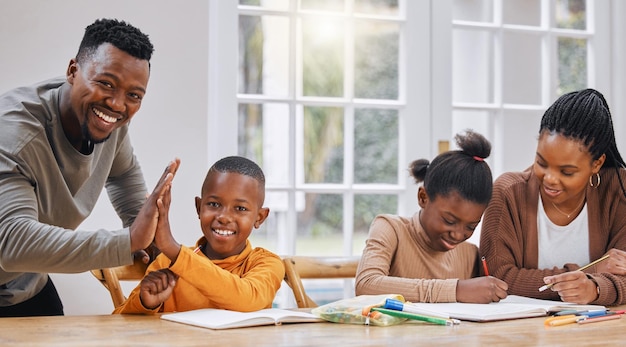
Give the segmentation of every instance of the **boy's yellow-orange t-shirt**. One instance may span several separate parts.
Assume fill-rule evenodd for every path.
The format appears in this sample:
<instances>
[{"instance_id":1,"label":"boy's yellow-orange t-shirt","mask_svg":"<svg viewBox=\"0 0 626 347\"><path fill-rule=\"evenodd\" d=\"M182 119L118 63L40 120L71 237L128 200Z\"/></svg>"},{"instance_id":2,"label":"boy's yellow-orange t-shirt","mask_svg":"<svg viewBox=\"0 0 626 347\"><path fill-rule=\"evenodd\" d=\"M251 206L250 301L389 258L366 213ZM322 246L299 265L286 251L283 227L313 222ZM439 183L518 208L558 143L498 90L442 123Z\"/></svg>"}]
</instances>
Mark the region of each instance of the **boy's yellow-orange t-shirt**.
<instances>
[{"instance_id":1,"label":"boy's yellow-orange t-shirt","mask_svg":"<svg viewBox=\"0 0 626 347\"><path fill-rule=\"evenodd\" d=\"M195 247L182 247L178 257L174 264L162 253L147 267L146 274L166 267L179 276L172 294L161 306L153 310L147 309L141 303L139 285L133 290L124 304L115 309L113 313L140 313L177 312L205 308L215 308L239 311L253 311L271 307L274 298L284 277L284 267L279 256L262 248L252 248L248 239L245 249L239 254L220 260L210 260L200 252L194 252ZM204 237L198 241L196 247L206 242Z\"/></svg>"}]
</instances>

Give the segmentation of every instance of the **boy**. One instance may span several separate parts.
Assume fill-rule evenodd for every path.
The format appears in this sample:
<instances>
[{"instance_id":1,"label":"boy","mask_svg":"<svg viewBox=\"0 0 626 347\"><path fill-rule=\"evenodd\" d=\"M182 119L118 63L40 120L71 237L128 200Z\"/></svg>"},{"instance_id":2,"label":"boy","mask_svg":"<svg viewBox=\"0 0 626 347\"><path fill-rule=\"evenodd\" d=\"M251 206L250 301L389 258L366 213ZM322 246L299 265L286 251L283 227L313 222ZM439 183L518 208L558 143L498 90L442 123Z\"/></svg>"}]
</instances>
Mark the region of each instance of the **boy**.
<instances>
[{"instance_id":1,"label":"boy","mask_svg":"<svg viewBox=\"0 0 626 347\"><path fill-rule=\"evenodd\" d=\"M284 276L284 268L278 256L262 248L252 248L248 238L253 228L259 228L269 214L269 208L263 207L265 191L265 176L257 164L243 157L231 156L217 161L209 170L202 186L201 197L194 198L203 235L194 248L180 246L172 235L169 224L168 215L171 198L171 189L167 189L162 199L158 200L159 220L154 243L162 252L148 268L147 274L132 292L124 304L115 309L113 313L147 313L184 311L203 308L216 308L240 311L253 311L271 307L272 302Z\"/></svg>"}]
</instances>

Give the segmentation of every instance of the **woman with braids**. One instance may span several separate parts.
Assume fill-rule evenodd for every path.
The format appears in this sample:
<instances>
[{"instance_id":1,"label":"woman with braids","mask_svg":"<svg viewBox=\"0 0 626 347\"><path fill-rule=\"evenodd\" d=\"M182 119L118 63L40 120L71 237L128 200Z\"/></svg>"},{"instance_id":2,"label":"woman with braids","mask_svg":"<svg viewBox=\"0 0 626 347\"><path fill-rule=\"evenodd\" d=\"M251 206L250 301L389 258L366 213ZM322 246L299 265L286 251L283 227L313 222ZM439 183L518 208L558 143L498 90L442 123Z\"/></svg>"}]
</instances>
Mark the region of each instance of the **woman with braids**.
<instances>
[{"instance_id":1,"label":"woman with braids","mask_svg":"<svg viewBox=\"0 0 626 347\"><path fill-rule=\"evenodd\" d=\"M486 257L492 275L502 279L508 284L509 294L584 304L591 303L609 306L626 304L626 216L625 163L617 148L611 115L606 101L601 93L591 88L562 95L542 116L534 164L524 172L505 173L495 181L492 199L485 213L480 240L481 253ZM608 254L609 258L582 271L578 268ZM551 289L538 291L544 284L551 284Z\"/></svg>"},{"instance_id":2,"label":"woman with braids","mask_svg":"<svg viewBox=\"0 0 626 347\"><path fill-rule=\"evenodd\" d=\"M460 150L448 151L437 156L431 163L425 159L416 160L409 166L416 183L424 182L417 192L417 201L421 209L409 218L392 215L378 215L372 223L366 246L357 269L356 280L356 294L402 294L406 300L414 302L460 302L485 303L496 302L507 296L507 284L501 280L488 276L479 277L478 249L475 245L464 241L471 237L481 218L491 196L493 183L490 169L484 159L490 155L491 145L481 134L470 131L455 137Z\"/></svg>"}]
</instances>

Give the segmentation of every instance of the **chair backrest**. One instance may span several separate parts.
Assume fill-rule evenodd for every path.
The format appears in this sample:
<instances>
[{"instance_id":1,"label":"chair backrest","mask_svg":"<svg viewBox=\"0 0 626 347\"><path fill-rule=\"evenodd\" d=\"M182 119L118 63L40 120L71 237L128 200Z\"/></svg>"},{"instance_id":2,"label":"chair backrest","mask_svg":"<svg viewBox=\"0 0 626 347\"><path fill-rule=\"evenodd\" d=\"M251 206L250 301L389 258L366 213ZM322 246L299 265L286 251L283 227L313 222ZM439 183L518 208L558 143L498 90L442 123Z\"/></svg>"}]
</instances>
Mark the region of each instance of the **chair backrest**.
<instances>
[{"instance_id":1,"label":"chair backrest","mask_svg":"<svg viewBox=\"0 0 626 347\"><path fill-rule=\"evenodd\" d=\"M120 285L120 281L138 281L142 279L144 275L148 265L137 259L133 264L129 265L110 268L99 269L91 270L91 272L110 293L114 308L116 308L122 304L127 299Z\"/></svg>"},{"instance_id":2,"label":"chair backrest","mask_svg":"<svg viewBox=\"0 0 626 347\"><path fill-rule=\"evenodd\" d=\"M317 257L293 256L291 257L284 257L283 261L285 269L285 281L292 289L298 308L311 308L319 306L306 293L301 279L347 278L354 278L356 275L356 270L360 257Z\"/></svg>"}]
</instances>

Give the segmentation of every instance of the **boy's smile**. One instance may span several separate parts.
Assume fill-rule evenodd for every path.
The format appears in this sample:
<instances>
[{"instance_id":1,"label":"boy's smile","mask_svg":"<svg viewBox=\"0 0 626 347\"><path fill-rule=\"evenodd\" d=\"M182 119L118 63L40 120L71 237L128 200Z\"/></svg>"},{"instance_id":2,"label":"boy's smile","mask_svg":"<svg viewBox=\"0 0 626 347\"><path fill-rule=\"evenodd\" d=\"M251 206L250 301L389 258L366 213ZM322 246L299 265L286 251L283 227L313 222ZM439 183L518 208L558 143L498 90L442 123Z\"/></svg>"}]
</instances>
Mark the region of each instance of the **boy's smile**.
<instances>
[{"instance_id":1,"label":"boy's smile","mask_svg":"<svg viewBox=\"0 0 626 347\"><path fill-rule=\"evenodd\" d=\"M267 216L270 211L262 206L264 199L264 193L262 185L253 177L233 172L226 172L212 171L207 176L202 193L202 197L196 197L196 206L202 230L207 242L205 253L210 259L223 259L241 253L246 246L247 240L253 229L261 224Z\"/></svg>"}]
</instances>

